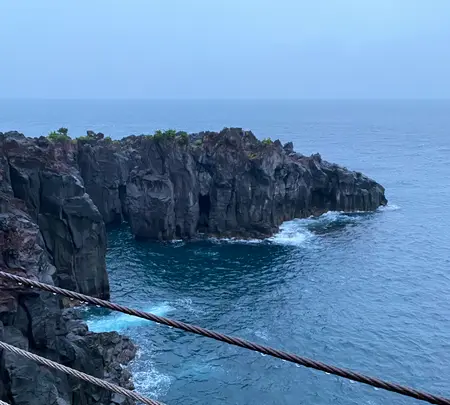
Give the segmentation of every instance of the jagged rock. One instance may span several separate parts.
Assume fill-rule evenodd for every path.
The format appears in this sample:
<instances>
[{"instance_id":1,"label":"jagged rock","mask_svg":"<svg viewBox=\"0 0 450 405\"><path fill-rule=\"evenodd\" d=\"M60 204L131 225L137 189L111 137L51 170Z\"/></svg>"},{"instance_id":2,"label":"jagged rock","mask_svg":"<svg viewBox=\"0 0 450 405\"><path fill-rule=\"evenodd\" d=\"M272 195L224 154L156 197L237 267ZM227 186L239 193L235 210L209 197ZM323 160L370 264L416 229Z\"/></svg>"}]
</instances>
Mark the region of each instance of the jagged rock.
<instances>
[{"instance_id":1,"label":"jagged rock","mask_svg":"<svg viewBox=\"0 0 450 405\"><path fill-rule=\"evenodd\" d=\"M294 152L293 142L289 142L287 143L283 146L284 151L289 155L290 153Z\"/></svg>"},{"instance_id":2,"label":"jagged rock","mask_svg":"<svg viewBox=\"0 0 450 405\"><path fill-rule=\"evenodd\" d=\"M104 297L110 296L105 264L106 242L104 224L101 215L85 191L74 160L76 145L64 143L57 146L47 141L29 139L18 133L0 134L0 270L16 274L51 284L55 283L89 294ZM102 338L88 332L85 324L73 314L62 314L62 302L58 296L30 289L15 283L0 279L0 339L16 346L71 367L127 387L132 386L130 373L120 365L130 360L136 351L129 339L123 339L118 335L113 339ZM69 405L110 405L112 398L111 393L37 364L32 361L3 350L0 354L0 399L16 405L45 405L50 404ZM95 345L106 344L108 351L99 350Z\"/></svg>"},{"instance_id":3,"label":"jagged rock","mask_svg":"<svg viewBox=\"0 0 450 405\"><path fill-rule=\"evenodd\" d=\"M117 333L106 337L87 332L87 326L71 311L62 312L60 298L51 294L28 289L15 283L0 279L0 340L87 373L132 388L130 373L119 365L128 363L134 356L136 349L129 339L120 337ZM7 351L0 351L0 399L21 405L35 404L40 405L55 404L78 405L111 404L112 394L95 386L67 376ZM52 265L38 227L29 214L24 212L27 208L24 202L4 193L0 193L0 269L52 284L57 269ZM80 207L78 216L85 212Z\"/></svg>"},{"instance_id":4,"label":"jagged rock","mask_svg":"<svg viewBox=\"0 0 450 405\"><path fill-rule=\"evenodd\" d=\"M76 167L76 146L69 142L56 145L51 142L45 145L34 140L15 134L5 133L0 144L3 160L7 161L13 196L25 202L27 211L39 226L47 252L51 255L53 263L57 269L56 280L57 284L65 288L105 298L109 297L109 288L104 258L106 251L106 234L103 220L98 210L85 190L82 179Z\"/></svg>"},{"instance_id":5,"label":"jagged rock","mask_svg":"<svg viewBox=\"0 0 450 405\"><path fill-rule=\"evenodd\" d=\"M130 164L127 157L121 153L116 151L114 145L98 144L95 148L89 144L82 144L78 156L78 162L81 175L84 180L84 184L87 192L94 201L106 223L120 223L123 218L122 203L121 198L125 197L125 185L130 173Z\"/></svg>"},{"instance_id":6,"label":"jagged rock","mask_svg":"<svg viewBox=\"0 0 450 405\"><path fill-rule=\"evenodd\" d=\"M0 269L103 298L109 297L109 288L105 265L106 238L105 224L128 220L134 236L160 240L193 237L200 233L222 236L263 237L271 235L283 221L320 214L328 210L353 211L369 211L387 203L382 186L365 176L327 162L318 154L307 157L294 152L291 142L283 146L279 141L260 142L251 132L236 128L226 128L220 132L204 132L187 136L183 133L160 133L156 136L130 136L119 142L112 142L102 134L88 131L88 140L51 142L47 138L31 139L17 132L0 133ZM58 297L37 291L0 279L0 338L44 356L95 376L107 379L132 389L131 374L121 366L135 357L136 349L130 341L115 333L93 334L72 310L61 310L63 304ZM0 400L11 399L14 404L131 405L130 401L37 365L3 351L0 355Z\"/></svg>"},{"instance_id":7,"label":"jagged rock","mask_svg":"<svg viewBox=\"0 0 450 405\"><path fill-rule=\"evenodd\" d=\"M106 223L127 219L135 236L163 240L182 237L191 238L199 232L221 236L262 237L271 235L283 221L313 215L318 215L330 210L349 211L370 211L386 203L383 187L369 178L322 160L320 153L308 157L294 153L292 143L287 143L283 148L280 142L262 143L250 132L237 128L225 129L219 133L207 132L191 135L188 147L181 142L181 138L129 137L114 145L101 142L80 145L78 156L80 170L88 192L98 207Z\"/></svg>"}]
</instances>

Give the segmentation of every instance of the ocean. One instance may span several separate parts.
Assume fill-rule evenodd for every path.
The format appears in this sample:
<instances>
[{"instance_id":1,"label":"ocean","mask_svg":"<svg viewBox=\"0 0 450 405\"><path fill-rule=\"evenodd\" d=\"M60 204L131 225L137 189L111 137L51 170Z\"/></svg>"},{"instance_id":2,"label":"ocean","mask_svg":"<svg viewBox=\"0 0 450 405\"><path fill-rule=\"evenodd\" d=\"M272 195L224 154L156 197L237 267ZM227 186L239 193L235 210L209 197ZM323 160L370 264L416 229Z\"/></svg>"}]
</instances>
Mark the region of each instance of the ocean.
<instances>
[{"instance_id":1,"label":"ocean","mask_svg":"<svg viewBox=\"0 0 450 405\"><path fill-rule=\"evenodd\" d=\"M2 100L0 104L0 131L19 130L29 136L40 136L64 125L72 136L84 135L87 128L103 132L113 138L171 128L192 132L234 126L252 130L259 137L293 141L296 150L304 154L320 152L323 158L369 175L385 186L389 205L375 212L349 215L333 212L318 217L287 222L276 236L264 241L208 240L193 242L152 243L133 240L126 226L109 231L107 261L113 301L251 340L322 361L450 397L450 101L126 101ZM131 317L95 308L83 313L93 331L116 330L133 338L140 348L132 367L137 391L169 404L230 404L239 405L412 404L417 401L238 348Z\"/></svg>"}]
</instances>

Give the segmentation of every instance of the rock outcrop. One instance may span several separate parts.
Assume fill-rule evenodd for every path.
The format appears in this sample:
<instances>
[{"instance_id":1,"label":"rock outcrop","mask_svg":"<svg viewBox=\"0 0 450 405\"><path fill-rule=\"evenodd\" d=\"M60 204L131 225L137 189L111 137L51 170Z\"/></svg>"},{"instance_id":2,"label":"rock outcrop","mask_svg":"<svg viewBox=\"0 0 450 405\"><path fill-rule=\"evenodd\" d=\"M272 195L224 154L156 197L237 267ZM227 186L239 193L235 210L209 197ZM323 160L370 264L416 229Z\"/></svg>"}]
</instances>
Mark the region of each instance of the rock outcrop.
<instances>
[{"instance_id":1,"label":"rock outcrop","mask_svg":"<svg viewBox=\"0 0 450 405\"><path fill-rule=\"evenodd\" d=\"M94 139L79 143L78 160L81 175L88 193L96 204L106 223L128 220L133 233L137 237L164 240L178 238L192 238L199 232L219 236L266 237L275 232L283 221L317 215L330 210L347 211L371 211L387 203L382 186L360 173L350 171L337 165L326 162L318 154L308 157L295 153L291 142L283 147L279 141L260 142L251 132L233 128L217 133L211 132L196 134L187 142L184 136L132 136L117 142L108 142Z\"/></svg>"},{"instance_id":2,"label":"rock outcrop","mask_svg":"<svg viewBox=\"0 0 450 405\"><path fill-rule=\"evenodd\" d=\"M117 142L89 130L87 138L72 141L60 132L50 140L46 138L30 139L16 132L0 134L0 269L102 298L109 298L109 287L105 264L106 240L105 225L127 220L135 237L162 240L194 237L201 234L229 237L265 237L274 233L283 221L320 214L329 210L350 211L371 211L386 203L383 187L368 177L322 160L319 154L308 157L294 152L292 142L282 146L279 141L260 141L250 132L235 128L190 135L169 131L151 136L131 136ZM28 289L0 279L0 339L93 375L111 380L131 388L130 373L120 365L130 361L136 350L131 342L115 333L91 334L84 323L55 296ZM0 352L0 398L14 404L103 405L128 404L124 399L42 367L6 352Z\"/></svg>"},{"instance_id":3,"label":"rock outcrop","mask_svg":"<svg viewBox=\"0 0 450 405\"><path fill-rule=\"evenodd\" d=\"M9 132L2 142L2 150L7 160L11 185L15 197L25 202L27 211L38 225L47 249L58 271L56 275L60 286L107 299L109 292L108 281L104 259L106 251L106 237L104 223L101 215L84 188L82 180L76 167L76 145L69 143L62 145L55 145L44 138L34 140Z\"/></svg>"},{"instance_id":4,"label":"rock outcrop","mask_svg":"<svg viewBox=\"0 0 450 405\"><path fill-rule=\"evenodd\" d=\"M76 145L56 146L45 140L30 140L17 133L0 134L0 270L106 298L110 295L105 265L106 240L104 223L97 209L85 191L73 160ZM74 313L64 310L60 297L37 291L0 279L0 340L101 378L132 388L129 372L120 365L129 362L137 350L131 342L115 333L97 334L88 332L85 324L75 317ZM93 405L132 404L97 387L66 376L6 351L0 351L0 399L15 405Z\"/></svg>"}]
</instances>

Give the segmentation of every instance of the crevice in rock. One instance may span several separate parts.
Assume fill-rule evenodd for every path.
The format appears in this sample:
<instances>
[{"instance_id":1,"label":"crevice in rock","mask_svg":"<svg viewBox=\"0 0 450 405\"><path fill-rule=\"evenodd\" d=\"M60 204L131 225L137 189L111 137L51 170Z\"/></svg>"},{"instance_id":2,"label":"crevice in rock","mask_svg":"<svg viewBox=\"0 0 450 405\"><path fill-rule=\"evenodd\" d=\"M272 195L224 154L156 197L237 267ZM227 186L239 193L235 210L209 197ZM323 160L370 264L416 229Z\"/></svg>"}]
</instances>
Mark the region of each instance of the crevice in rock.
<instances>
[{"instance_id":1,"label":"crevice in rock","mask_svg":"<svg viewBox=\"0 0 450 405\"><path fill-rule=\"evenodd\" d=\"M182 237L181 230L181 226L178 224L176 225L175 234L177 238L181 238Z\"/></svg>"},{"instance_id":2,"label":"crevice in rock","mask_svg":"<svg viewBox=\"0 0 450 405\"><path fill-rule=\"evenodd\" d=\"M226 211L227 217L230 213L232 208L233 202L236 207L235 198L236 181L235 177L232 181L231 187L230 198L228 202Z\"/></svg>"},{"instance_id":3,"label":"crevice in rock","mask_svg":"<svg viewBox=\"0 0 450 405\"><path fill-rule=\"evenodd\" d=\"M161 160L161 174L163 175L167 174L166 161L166 157L167 153L164 151L160 142L156 142L156 150L158 153Z\"/></svg>"},{"instance_id":4,"label":"crevice in rock","mask_svg":"<svg viewBox=\"0 0 450 405\"><path fill-rule=\"evenodd\" d=\"M211 204L210 196L209 193L205 195L199 194L199 218L197 228L197 230L201 232L205 232L208 230L209 224L209 219Z\"/></svg>"},{"instance_id":5,"label":"crevice in rock","mask_svg":"<svg viewBox=\"0 0 450 405\"><path fill-rule=\"evenodd\" d=\"M79 250L75 241L75 239L72 228L71 227L69 218L63 208L61 211L62 218L65 223L66 224L68 233L70 237L71 244L73 247L74 257L78 250ZM80 291L79 286L78 280L76 276L76 270L75 266L72 266L71 271L71 278L74 282L76 286L76 291Z\"/></svg>"},{"instance_id":6,"label":"crevice in rock","mask_svg":"<svg viewBox=\"0 0 450 405\"><path fill-rule=\"evenodd\" d=\"M128 214L126 204L126 185L122 184L118 187L119 198L121 206L121 220L124 221L128 221Z\"/></svg>"},{"instance_id":7,"label":"crevice in rock","mask_svg":"<svg viewBox=\"0 0 450 405\"><path fill-rule=\"evenodd\" d=\"M330 209L331 204L330 197L325 191L321 189L317 189L312 192L311 199L311 209L314 209L313 210L321 213L325 212Z\"/></svg>"},{"instance_id":8,"label":"crevice in rock","mask_svg":"<svg viewBox=\"0 0 450 405\"><path fill-rule=\"evenodd\" d=\"M39 228L39 233L43 242L45 249L49 257L52 264L54 265L54 260L53 251L50 246L48 246L46 238L45 238L40 229Z\"/></svg>"},{"instance_id":9,"label":"crevice in rock","mask_svg":"<svg viewBox=\"0 0 450 405\"><path fill-rule=\"evenodd\" d=\"M28 339L30 349L36 349L37 345L34 339L33 333L32 330L32 318L27 306L23 303L24 297L20 295L18 305L22 308L26 315L28 321L27 324L27 334L26 338Z\"/></svg>"},{"instance_id":10,"label":"crevice in rock","mask_svg":"<svg viewBox=\"0 0 450 405\"><path fill-rule=\"evenodd\" d=\"M61 210L62 218L65 222L66 223L68 232L70 236L72 246L73 246L75 250L78 250L77 246L76 246L74 234L70 224L70 220L64 209Z\"/></svg>"},{"instance_id":11,"label":"crevice in rock","mask_svg":"<svg viewBox=\"0 0 450 405\"><path fill-rule=\"evenodd\" d=\"M24 199L24 196L21 196L20 190L16 187L21 183L20 177L18 174L17 170L15 169L11 163L9 158L7 156L7 161L11 183L11 188L13 192L13 195L15 198Z\"/></svg>"}]
</instances>

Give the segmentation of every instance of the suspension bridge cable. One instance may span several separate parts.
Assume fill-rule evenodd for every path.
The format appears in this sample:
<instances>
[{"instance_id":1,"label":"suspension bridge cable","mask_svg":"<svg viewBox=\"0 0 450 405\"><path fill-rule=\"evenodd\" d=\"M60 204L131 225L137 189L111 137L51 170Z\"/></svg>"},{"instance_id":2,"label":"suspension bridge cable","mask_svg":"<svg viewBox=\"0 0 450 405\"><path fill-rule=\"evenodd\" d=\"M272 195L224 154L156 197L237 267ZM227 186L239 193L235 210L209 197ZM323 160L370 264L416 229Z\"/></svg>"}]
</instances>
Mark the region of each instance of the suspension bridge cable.
<instances>
[{"instance_id":1,"label":"suspension bridge cable","mask_svg":"<svg viewBox=\"0 0 450 405\"><path fill-rule=\"evenodd\" d=\"M119 386L100 379L74 369L62 365L58 363L42 357L8 344L0 340L0 348L11 352L34 361L45 366L52 368L100 387L122 395L128 398L138 401L147 405L162 405L162 403L149 399L136 392L131 391Z\"/></svg>"},{"instance_id":2,"label":"suspension bridge cable","mask_svg":"<svg viewBox=\"0 0 450 405\"><path fill-rule=\"evenodd\" d=\"M197 326L163 317L150 313L130 308L97 298L89 296L43 283L0 271L0 277L16 282L20 285L36 288L83 302L117 311L130 315L145 319L223 342L274 357L306 367L314 369L379 388L433 404L442 405L450 405L450 399L390 382L324 363L266 346L260 345L237 337L233 337Z\"/></svg>"}]
</instances>

